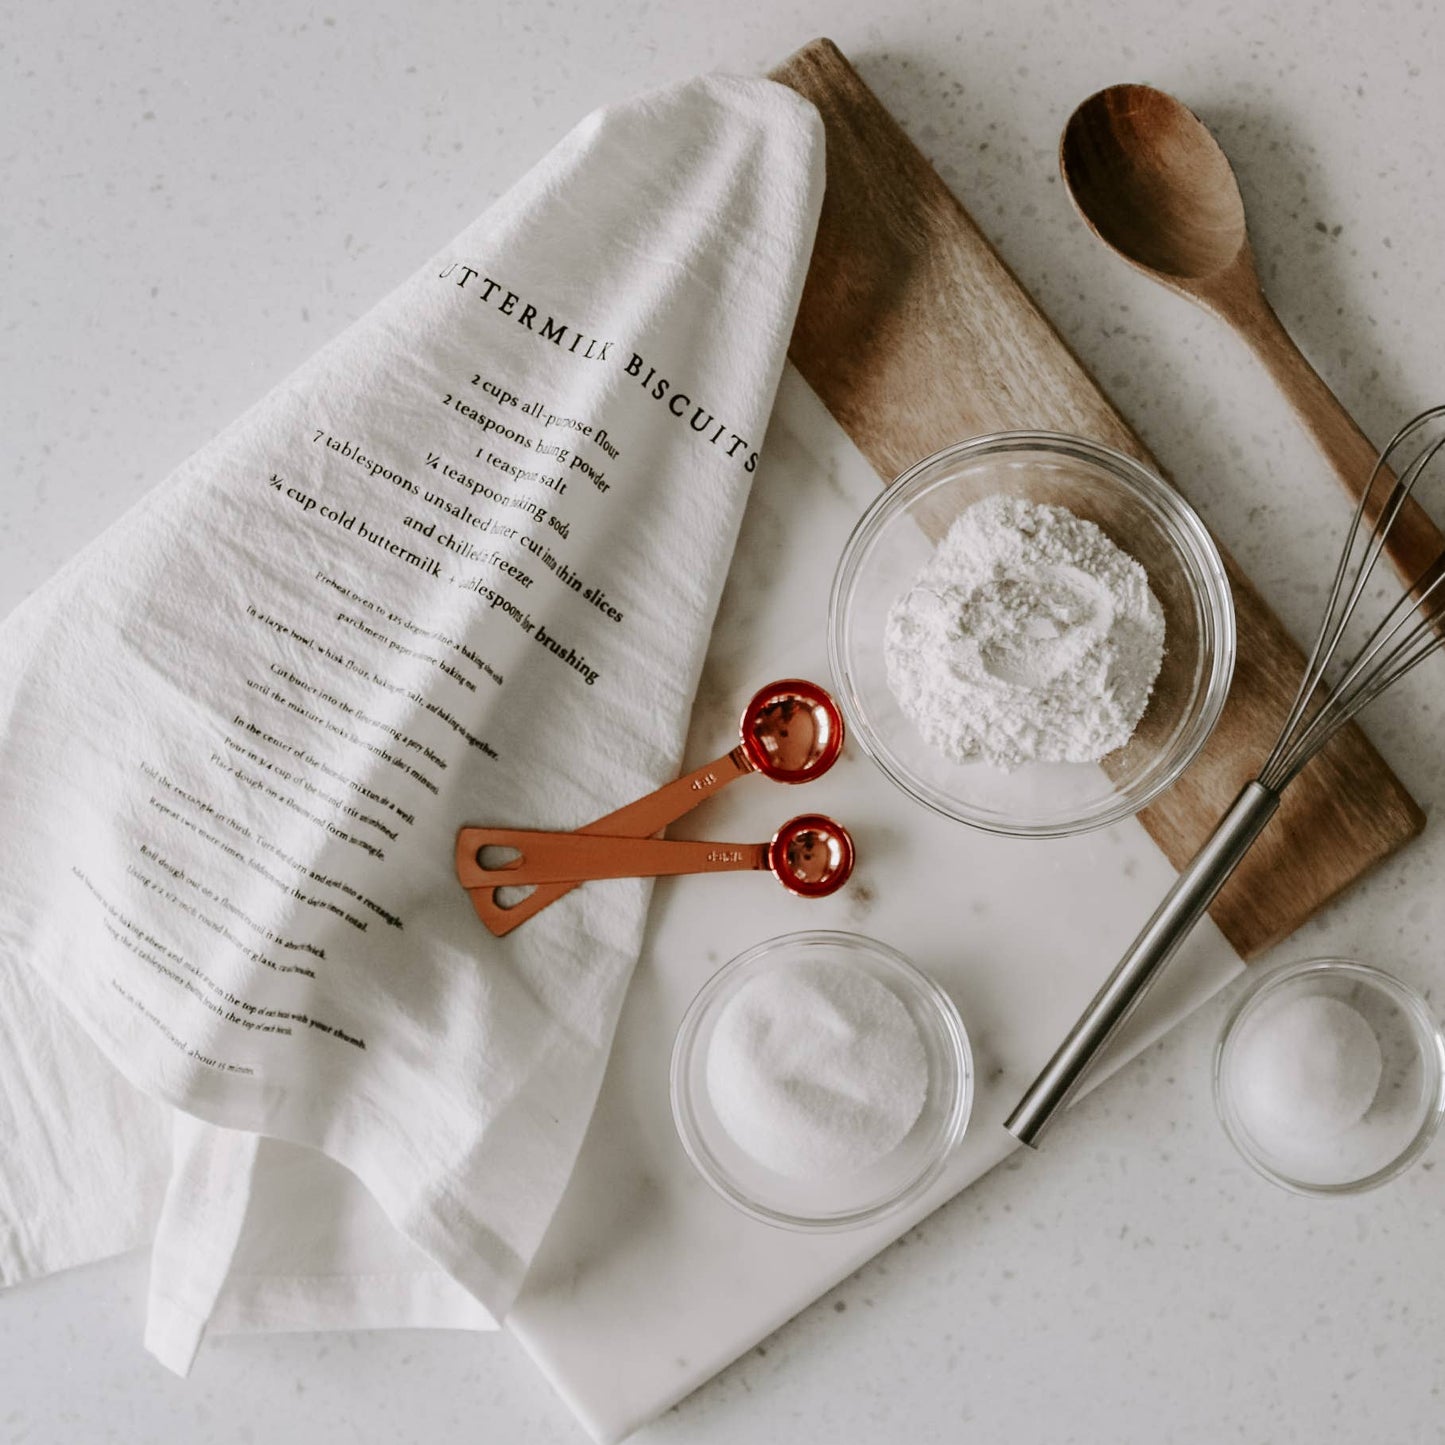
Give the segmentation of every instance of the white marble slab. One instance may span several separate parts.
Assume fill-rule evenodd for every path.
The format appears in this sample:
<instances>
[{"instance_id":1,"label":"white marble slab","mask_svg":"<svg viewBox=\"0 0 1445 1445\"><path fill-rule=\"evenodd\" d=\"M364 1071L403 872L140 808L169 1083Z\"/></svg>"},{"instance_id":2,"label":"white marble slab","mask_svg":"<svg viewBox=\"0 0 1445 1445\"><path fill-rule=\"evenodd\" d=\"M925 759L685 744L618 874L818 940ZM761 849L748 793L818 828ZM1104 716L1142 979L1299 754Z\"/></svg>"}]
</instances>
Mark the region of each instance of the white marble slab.
<instances>
[{"instance_id":1,"label":"white marble slab","mask_svg":"<svg viewBox=\"0 0 1445 1445\"><path fill-rule=\"evenodd\" d=\"M854 833L860 861L848 888L826 901L795 899L763 877L671 879L657 887L644 952L626 1002L607 1079L573 1182L508 1324L597 1440L614 1442L647 1421L750 1348L1011 1151L1002 1121L1174 877L1138 822L1064 841L1007 840L969 830L922 807L883 778L854 741L834 771L803 789L745 780L674 828L672 834L740 841L765 837L795 812L818 810L841 819ZM813 926L857 931L892 943L944 986L959 1008L975 1052L976 1094L970 1127L944 1176L917 1204L869 1227L834 1235L804 1235L753 1222L715 1195L694 1171L677 1140L669 1109L668 1070L673 1034L695 990L726 960L767 937ZM878 479L792 368L786 373L709 654L689 745L689 767L727 748L732 720L755 689L774 677L797 675L828 681L825 619L833 569L850 529L879 488ZM1217 929L1200 928L1112 1052L1115 1067L1235 974L1242 966Z\"/></svg>"}]
</instances>

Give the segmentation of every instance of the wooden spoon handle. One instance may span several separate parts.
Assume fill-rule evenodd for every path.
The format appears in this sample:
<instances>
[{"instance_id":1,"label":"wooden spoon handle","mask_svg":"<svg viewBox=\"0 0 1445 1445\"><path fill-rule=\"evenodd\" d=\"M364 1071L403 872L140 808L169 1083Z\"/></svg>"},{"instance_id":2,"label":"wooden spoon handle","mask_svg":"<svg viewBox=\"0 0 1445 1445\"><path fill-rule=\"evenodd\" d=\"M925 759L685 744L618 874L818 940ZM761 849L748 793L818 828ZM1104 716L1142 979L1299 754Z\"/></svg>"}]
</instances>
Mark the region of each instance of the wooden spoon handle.
<instances>
[{"instance_id":1,"label":"wooden spoon handle","mask_svg":"<svg viewBox=\"0 0 1445 1445\"><path fill-rule=\"evenodd\" d=\"M1368 486L1379 452L1300 351L1261 292L1256 292L1249 308L1237 308L1230 318L1258 357L1355 501ZM1412 495L1391 528L1384 551L1406 585L1412 587L1445 552L1445 536ZM1384 476L1376 483L1376 496L1383 505L1393 480Z\"/></svg>"}]
</instances>

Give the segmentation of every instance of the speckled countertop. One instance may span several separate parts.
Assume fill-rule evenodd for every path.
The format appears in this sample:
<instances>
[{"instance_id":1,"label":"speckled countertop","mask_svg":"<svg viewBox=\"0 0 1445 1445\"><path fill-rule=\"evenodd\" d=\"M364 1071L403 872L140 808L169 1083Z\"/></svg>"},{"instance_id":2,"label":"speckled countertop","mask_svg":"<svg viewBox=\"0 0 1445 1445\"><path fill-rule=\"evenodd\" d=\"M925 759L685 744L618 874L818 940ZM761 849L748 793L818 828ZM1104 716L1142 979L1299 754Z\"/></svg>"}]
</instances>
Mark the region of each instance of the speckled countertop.
<instances>
[{"instance_id":1,"label":"speckled countertop","mask_svg":"<svg viewBox=\"0 0 1445 1445\"><path fill-rule=\"evenodd\" d=\"M1237 344L1209 319L1140 279L1088 240L1064 200L1052 160L1060 123L1077 99L1114 80L1150 80L1186 99L1216 130L1239 169L1263 277L1277 310L1373 436L1445 393L1439 363L1445 194L1440 184L1445 16L1415 5L1188 6L1129 0L1087 15L1061 5L748 3L302 5L155 2L128 12L72 1L13 11L0 35L0 223L7 277L0 313L0 610L6 610L194 448L438 248L591 106L706 68L760 70L820 32L833 36L966 201L975 218L1297 635L1308 632L1342 515L1315 456ZM1396 1185L1358 1199L1316 1204L1273 1191L1236 1160L1211 1113L1207 1067L1226 992L1087 1100L1042 1156L1009 1161L640 1437L657 1445L781 1438L803 1445L900 1439L959 1442L1417 1442L1444 1438L1445 1176L1439 1149ZM331 1440L580 1442L582 1432L512 1338L431 1333L230 1338L210 1343L189 1382L171 1379L140 1350L145 1261L131 1257L0 1295L0 1441L13 1442ZM1275 953L1278 960L1350 952L1379 962L1441 999L1445 845L1435 828ZM1440 670L1428 667L1375 712L1367 730L1428 809L1445 799Z\"/></svg>"}]
</instances>

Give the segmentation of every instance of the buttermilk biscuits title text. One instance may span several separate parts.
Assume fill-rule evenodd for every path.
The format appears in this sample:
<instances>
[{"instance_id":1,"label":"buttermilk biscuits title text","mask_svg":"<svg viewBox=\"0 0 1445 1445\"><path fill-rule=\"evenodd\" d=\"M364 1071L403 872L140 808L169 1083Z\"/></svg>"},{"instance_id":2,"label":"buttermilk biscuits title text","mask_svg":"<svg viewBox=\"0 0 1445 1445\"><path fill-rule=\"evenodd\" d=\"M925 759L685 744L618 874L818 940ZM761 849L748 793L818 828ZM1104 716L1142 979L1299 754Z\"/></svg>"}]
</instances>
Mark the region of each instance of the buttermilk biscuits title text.
<instances>
[{"instance_id":1,"label":"buttermilk biscuits title text","mask_svg":"<svg viewBox=\"0 0 1445 1445\"><path fill-rule=\"evenodd\" d=\"M622 366L626 375L635 379L645 392L708 444L716 447L750 474L756 470L759 455L749 442L636 352L631 350L623 363L624 350L615 341L591 336L561 321L494 279L463 263L451 262L437 277L452 282L538 338L582 360Z\"/></svg>"}]
</instances>

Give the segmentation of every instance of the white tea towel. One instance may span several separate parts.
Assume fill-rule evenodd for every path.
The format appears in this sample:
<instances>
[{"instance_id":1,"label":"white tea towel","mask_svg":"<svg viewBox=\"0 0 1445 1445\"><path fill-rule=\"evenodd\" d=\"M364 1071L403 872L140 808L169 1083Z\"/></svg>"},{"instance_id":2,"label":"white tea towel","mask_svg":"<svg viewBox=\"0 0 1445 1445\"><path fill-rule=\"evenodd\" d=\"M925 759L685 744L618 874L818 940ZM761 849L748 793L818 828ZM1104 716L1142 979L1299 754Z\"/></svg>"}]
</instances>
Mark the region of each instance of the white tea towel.
<instances>
[{"instance_id":1,"label":"white tea towel","mask_svg":"<svg viewBox=\"0 0 1445 1445\"><path fill-rule=\"evenodd\" d=\"M183 1367L268 1156L253 1134L316 1150L360 1179L413 1258L433 1260L480 1305L463 1323L503 1315L573 1167L639 941L649 887L631 880L583 888L502 941L486 935L451 872L455 828L474 821L571 828L653 786L676 769L704 648L774 393L808 257L821 189L821 130L811 107L770 82L707 78L595 114L447 250L196 456L19 608L0 629L1 958L32 968L136 1089L219 1129L183 1122L157 1262L155 1344ZM196 1239L211 1243L211 1267L182 1278Z\"/></svg>"},{"instance_id":2,"label":"white tea towel","mask_svg":"<svg viewBox=\"0 0 1445 1445\"><path fill-rule=\"evenodd\" d=\"M176 1176L155 1242L146 1344L162 1361L181 1371L203 1334L398 1328L493 1329L498 1323L484 1306L396 1230L355 1176L314 1151L282 1141L198 1124L177 1159L189 1179ZM217 1196L195 1183L223 1171L246 1167L253 1156L250 1192Z\"/></svg>"},{"instance_id":3,"label":"white tea towel","mask_svg":"<svg viewBox=\"0 0 1445 1445\"><path fill-rule=\"evenodd\" d=\"M0 1288L139 1247L151 1239L166 1188L172 1109L138 1092L97 1049L44 982L0 942Z\"/></svg>"}]
</instances>

